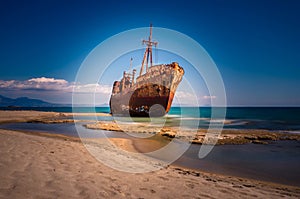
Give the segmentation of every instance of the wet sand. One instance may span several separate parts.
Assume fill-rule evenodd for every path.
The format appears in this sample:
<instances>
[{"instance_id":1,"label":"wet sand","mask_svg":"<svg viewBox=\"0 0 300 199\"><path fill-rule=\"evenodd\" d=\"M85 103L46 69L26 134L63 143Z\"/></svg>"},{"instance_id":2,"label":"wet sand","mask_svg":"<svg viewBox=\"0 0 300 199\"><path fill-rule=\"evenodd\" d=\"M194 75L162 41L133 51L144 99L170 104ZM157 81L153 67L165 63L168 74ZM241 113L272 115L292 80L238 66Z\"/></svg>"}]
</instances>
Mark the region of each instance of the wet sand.
<instances>
[{"instance_id":1,"label":"wet sand","mask_svg":"<svg viewBox=\"0 0 300 199\"><path fill-rule=\"evenodd\" d=\"M61 138L39 136L7 130L0 130L0 138L1 142L0 149L0 197L5 198L113 198L118 198L122 197L129 198L200 198L208 197L213 198L231 198L235 197L246 198L262 197L277 198L283 197L300 198L300 188L256 181L226 176L217 175L175 167L170 167L147 173L137 174L122 172L112 169L97 161L86 149L83 144L74 140L66 140ZM135 150L129 140L119 139L114 139L114 142L130 150ZM111 152L111 157L115 156L114 152ZM134 164L134 159L128 163Z\"/></svg>"},{"instance_id":2,"label":"wet sand","mask_svg":"<svg viewBox=\"0 0 300 199\"><path fill-rule=\"evenodd\" d=\"M71 117L76 116L110 116L110 114L104 113L64 113L52 112L32 111L6 111L0 110L0 124L5 123L24 122L55 123L63 123L74 122L74 120L69 118Z\"/></svg>"},{"instance_id":3,"label":"wet sand","mask_svg":"<svg viewBox=\"0 0 300 199\"><path fill-rule=\"evenodd\" d=\"M172 139L174 138L183 140L195 144L234 144L244 144L248 143L261 144L267 144L271 141L284 140L295 140L300 141L300 134L292 134L278 131L278 132L271 131L267 130L260 130L252 129L254 130L230 129L223 129L221 134L212 132L210 134L210 138L206 139L207 131L206 129L191 130L185 129L180 129L177 127L166 127L146 126L146 127L142 124L137 124L131 125L113 122L114 121L100 121L95 123L95 122L86 125L85 124L86 128L95 129L99 129L111 131L131 132L140 133L156 134Z\"/></svg>"},{"instance_id":4,"label":"wet sand","mask_svg":"<svg viewBox=\"0 0 300 199\"><path fill-rule=\"evenodd\" d=\"M32 135L30 132L19 132L7 130L0 130L0 198L122 198L234 198L279 198L283 197L294 198L300 198L300 188L296 187L257 181L234 177L213 174L176 167L172 166L147 173L128 173L115 170L98 161L88 152L86 148L78 138L73 138L65 136L41 133ZM98 139L98 146L112 159L116 158L120 159L124 158L126 166L140 164L134 156L126 157L121 154L117 151L109 150L101 139ZM33 118L38 118L40 113L32 112L23 113L4 113L11 116L7 119L0 111L0 121L4 122L15 121L26 121L28 117ZM119 147L128 151L136 151L139 147L132 140L120 138L112 138L111 141ZM143 166L148 167L153 166L146 159ZM53 116L53 113L42 113L43 117ZM149 148L153 147L151 141L143 144L148 144ZM15 114L17 118L10 118Z\"/></svg>"},{"instance_id":5,"label":"wet sand","mask_svg":"<svg viewBox=\"0 0 300 199\"><path fill-rule=\"evenodd\" d=\"M33 120L49 120L55 118L59 118L61 114L62 113L50 112L31 111L0 111L0 124L3 123L23 122L27 122Z\"/></svg>"}]
</instances>

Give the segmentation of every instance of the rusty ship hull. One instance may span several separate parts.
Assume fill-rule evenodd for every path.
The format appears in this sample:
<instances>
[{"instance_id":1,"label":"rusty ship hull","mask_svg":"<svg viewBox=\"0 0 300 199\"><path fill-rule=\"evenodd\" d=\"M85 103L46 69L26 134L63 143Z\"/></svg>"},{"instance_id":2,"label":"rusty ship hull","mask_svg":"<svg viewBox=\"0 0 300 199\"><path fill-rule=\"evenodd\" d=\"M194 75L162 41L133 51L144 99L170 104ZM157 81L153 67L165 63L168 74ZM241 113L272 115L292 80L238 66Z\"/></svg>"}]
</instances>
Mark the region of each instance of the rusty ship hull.
<instances>
[{"instance_id":1,"label":"rusty ship hull","mask_svg":"<svg viewBox=\"0 0 300 199\"><path fill-rule=\"evenodd\" d=\"M147 117L151 116L155 117L159 117L164 115L169 112L176 90L178 86L182 79L184 72L183 68L179 66L175 61L171 64L164 65L156 65L149 68L147 72L143 75L137 77L136 82L128 81L127 80L125 75L121 81L116 81L114 84L113 90L110 101L110 105L111 113L115 116Z\"/></svg>"}]
</instances>

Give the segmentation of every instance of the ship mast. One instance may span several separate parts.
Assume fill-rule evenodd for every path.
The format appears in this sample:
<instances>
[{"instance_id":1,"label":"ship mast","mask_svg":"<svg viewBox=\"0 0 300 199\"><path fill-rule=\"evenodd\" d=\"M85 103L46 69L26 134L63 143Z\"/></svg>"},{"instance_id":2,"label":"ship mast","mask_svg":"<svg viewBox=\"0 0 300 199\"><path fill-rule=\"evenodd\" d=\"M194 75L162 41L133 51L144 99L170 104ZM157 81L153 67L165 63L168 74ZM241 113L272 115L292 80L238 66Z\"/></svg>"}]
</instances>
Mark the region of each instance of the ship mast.
<instances>
[{"instance_id":1,"label":"ship mast","mask_svg":"<svg viewBox=\"0 0 300 199\"><path fill-rule=\"evenodd\" d=\"M152 46L154 45L156 47L158 43L159 42L153 42L152 39L152 24L150 24L150 34L148 40L143 40L142 42L147 45L146 51L145 51L142 63L140 73L140 77L143 73L145 63L146 65L146 72L148 72L148 63L150 58L150 68L152 65Z\"/></svg>"},{"instance_id":2,"label":"ship mast","mask_svg":"<svg viewBox=\"0 0 300 199\"><path fill-rule=\"evenodd\" d=\"M130 65L129 70L130 72L132 68L132 64L133 58L130 59Z\"/></svg>"}]
</instances>

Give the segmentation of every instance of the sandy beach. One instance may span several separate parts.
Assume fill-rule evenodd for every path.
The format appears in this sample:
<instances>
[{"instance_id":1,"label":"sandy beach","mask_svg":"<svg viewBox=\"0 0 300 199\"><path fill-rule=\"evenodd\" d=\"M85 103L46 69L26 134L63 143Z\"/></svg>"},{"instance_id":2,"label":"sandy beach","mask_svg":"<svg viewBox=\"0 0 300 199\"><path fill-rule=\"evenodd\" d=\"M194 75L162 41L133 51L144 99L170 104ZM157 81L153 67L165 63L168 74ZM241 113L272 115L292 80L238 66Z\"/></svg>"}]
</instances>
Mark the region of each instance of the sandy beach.
<instances>
[{"instance_id":1,"label":"sandy beach","mask_svg":"<svg viewBox=\"0 0 300 199\"><path fill-rule=\"evenodd\" d=\"M20 132L8 130L0 130L0 198L258 198L300 198L300 188L272 183L258 181L235 177L219 175L172 166L147 173L128 173L115 170L96 160L88 151L79 138L73 138L60 135L41 133ZM60 117L60 113L50 113L31 111L0 111L0 122L4 123L9 122L22 122L35 119ZM109 150L105 147L105 143L100 140L98 146L112 158L123 158L127 160L126 165L134 165L138 163L135 157L125 157L117 151ZM136 149L130 139L114 138L111 141L117 146L129 151L135 151ZM146 160L142 166L151 166Z\"/></svg>"}]
</instances>

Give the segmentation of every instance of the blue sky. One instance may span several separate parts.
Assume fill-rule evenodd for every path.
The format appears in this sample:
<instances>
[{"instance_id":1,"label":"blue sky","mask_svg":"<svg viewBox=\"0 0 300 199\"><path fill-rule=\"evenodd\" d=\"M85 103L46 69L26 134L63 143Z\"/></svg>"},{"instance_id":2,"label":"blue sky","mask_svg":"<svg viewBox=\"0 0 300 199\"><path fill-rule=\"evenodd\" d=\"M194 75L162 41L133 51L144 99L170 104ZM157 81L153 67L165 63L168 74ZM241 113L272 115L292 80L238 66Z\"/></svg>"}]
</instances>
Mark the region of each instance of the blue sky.
<instances>
[{"instance_id":1,"label":"blue sky","mask_svg":"<svg viewBox=\"0 0 300 199\"><path fill-rule=\"evenodd\" d=\"M229 105L259 106L263 105L300 106L300 94L299 90L300 80L300 60L299 56L300 48L300 2L296 0L279 1L275 0L256 1L252 0L235 1L231 0L225 1L123 1L67 1L45 0L43 1L5 1L0 3L0 63L1 71L0 76L1 94L11 97L27 96L55 102L60 102L64 103L70 101L70 88L81 63L93 48L106 39L120 32L133 28L146 27L151 21L155 26L172 29L183 33L191 37L203 46L215 62L223 78L227 95L227 100ZM56 85L60 85L64 80L68 82L66 92L53 89ZM43 84L33 89L29 86L36 82ZM36 79L41 77L54 78L54 80ZM109 88L103 88L105 93L109 94ZM50 80L51 90L47 87ZM9 79L15 82L8 83ZM19 85L18 89L13 85Z\"/></svg>"}]
</instances>

